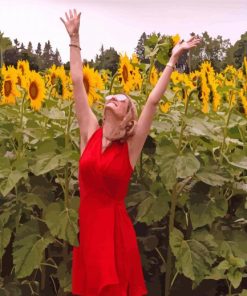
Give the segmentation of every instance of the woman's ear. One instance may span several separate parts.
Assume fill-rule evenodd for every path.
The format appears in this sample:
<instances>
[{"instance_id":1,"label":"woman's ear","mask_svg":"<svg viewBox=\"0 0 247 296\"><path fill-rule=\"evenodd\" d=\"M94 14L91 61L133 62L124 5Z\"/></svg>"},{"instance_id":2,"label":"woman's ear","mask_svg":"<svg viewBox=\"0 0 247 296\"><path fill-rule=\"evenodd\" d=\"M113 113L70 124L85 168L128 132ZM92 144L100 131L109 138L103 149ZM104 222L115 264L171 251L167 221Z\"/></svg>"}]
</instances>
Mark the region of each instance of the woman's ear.
<instances>
[{"instance_id":1,"label":"woman's ear","mask_svg":"<svg viewBox=\"0 0 247 296\"><path fill-rule=\"evenodd\" d=\"M134 120L132 120L128 122L126 128L127 131L130 131L134 124Z\"/></svg>"}]
</instances>

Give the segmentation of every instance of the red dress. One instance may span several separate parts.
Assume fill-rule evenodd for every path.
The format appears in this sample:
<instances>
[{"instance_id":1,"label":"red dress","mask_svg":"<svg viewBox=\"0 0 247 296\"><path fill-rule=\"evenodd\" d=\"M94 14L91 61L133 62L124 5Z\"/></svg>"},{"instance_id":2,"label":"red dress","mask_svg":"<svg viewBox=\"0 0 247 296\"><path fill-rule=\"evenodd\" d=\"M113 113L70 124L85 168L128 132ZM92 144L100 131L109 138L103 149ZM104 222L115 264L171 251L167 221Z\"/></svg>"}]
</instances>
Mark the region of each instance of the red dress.
<instances>
[{"instance_id":1,"label":"red dress","mask_svg":"<svg viewBox=\"0 0 247 296\"><path fill-rule=\"evenodd\" d=\"M79 180L80 196L79 219L79 238L80 246L73 246L72 277L72 293L76 295L87 296L142 296L147 294L135 231L125 206L124 199L128 190L128 186L133 170L129 160L128 147L127 143L114 142L102 153L102 128L100 127L94 133L89 140L79 161Z\"/></svg>"}]
</instances>

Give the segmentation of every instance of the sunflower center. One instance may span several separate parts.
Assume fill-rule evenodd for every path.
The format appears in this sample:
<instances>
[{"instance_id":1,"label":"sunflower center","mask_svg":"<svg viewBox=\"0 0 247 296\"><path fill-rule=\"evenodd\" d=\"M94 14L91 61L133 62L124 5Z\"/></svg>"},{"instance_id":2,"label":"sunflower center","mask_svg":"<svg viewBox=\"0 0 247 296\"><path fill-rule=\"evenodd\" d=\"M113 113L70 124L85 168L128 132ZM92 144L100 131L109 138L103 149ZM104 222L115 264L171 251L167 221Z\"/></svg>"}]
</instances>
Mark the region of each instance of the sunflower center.
<instances>
[{"instance_id":1,"label":"sunflower center","mask_svg":"<svg viewBox=\"0 0 247 296\"><path fill-rule=\"evenodd\" d=\"M17 83L20 87L21 85L21 79L18 75L17 79Z\"/></svg>"},{"instance_id":2,"label":"sunflower center","mask_svg":"<svg viewBox=\"0 0 247 296\"><path fill-rule=\"evenodd\" d=\"M20 71L21 69L22 75L24 75L24 69L23 65L20 65L19 67Z\"/></svg>"},{"instance_id":3,"label":"sunflower center","mask_svg":"<svg viewBox=\"0 0 247 296\"><path fill-rule=\"evenodd\" d=\"M62 82L60 78L58 78L57 89L58 94L62 96L63 96L63 86Z\"/></svg>"},{"instance_id":4,"label":"sunflower center","mask_svg":"<svg viewBox=\"0 0 247 296\"><path fill-rule=\"evenodd\" d=\"M30 85L29 90L30 96L32 100L35 100L37 98L38 94L38 88L35 82L32 82Z\"/></svg>"},{"instance_id":5,"label":"sunflower center","mask_svg":"<svg viewBox=\"0 0 247 296\"><path fill-rule=\"evenodd\" d=\"M4 82L4 93L7 98L10 94L12 89L12 84L10 80L8 80Z\"/></svg>"},{"instance_id":6,"label":"sunflower center","mask_svg":"<svg viewBox=\"0 0 247 296\"><path fill-rule=\"evenodd\" d=\"M56 76L57 75L53 74L51 76L51 83L53 86L56 82Z\"/></svg>"},{"instance_id":7,"label":"sunflower center","mask_svg":"<svg viewBox=\"0 0 247 296\"><path fill-rule=\"evenodd\" d=\"M84 77L83 80L84 85L87 95L89 92L90 86L87 78Z\"/></svg>"},{"instance_id":8,"label":"sunflower center","mask_svg":"<svg viewBox=\"0 0 247 296\"><path fill-rule=\"evenodd\" d=\"M126 66L124 64L122 72L123 77L125 84L128 80L128 71Z\"/></svg>"}]
</instances>

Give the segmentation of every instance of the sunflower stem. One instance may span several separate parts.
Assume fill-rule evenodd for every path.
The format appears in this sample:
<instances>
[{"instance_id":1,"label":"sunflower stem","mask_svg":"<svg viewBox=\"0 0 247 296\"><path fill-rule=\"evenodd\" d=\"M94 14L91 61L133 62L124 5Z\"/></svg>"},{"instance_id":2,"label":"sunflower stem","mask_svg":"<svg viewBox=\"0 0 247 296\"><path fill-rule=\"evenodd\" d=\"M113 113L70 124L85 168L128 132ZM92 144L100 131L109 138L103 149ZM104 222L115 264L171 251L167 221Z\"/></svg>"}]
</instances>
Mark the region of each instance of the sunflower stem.
<instances>
[{"instance_id":1,"label":"sunflower stem","mask_svg":"<svg viewBox=\"0 0 247 296\"><path fill-rule=\"evenodd\" d=\"M230 97L229 108L226 119L226 123L223 131L223 140L221 146L220 160L219 160L221 165L223 160L223 155L225 144L226 139L227 135L227 131L230 119L232 109L234 108L231 107L233 96L232 91L230 91Z\"/></svg>"},{"instance_id":2,"label":"sunflower stem","mask_svg":"<svg viewBox=\"0 0 247 296\"><path fill-rule=\"evenodd\" d=\"M69 164L67 160L65 167L65 189L65 207L67 208L69 204L69 184L70 180L69 171ZM70 104L69 109L69 113L68 118L66 131L65 136L65 151L69 150L68 149L69 143L69 134L71 123L71 118L72 104Z\"/></svg>"},{"instance_id":3,"label":"sunflower stem","mask_svg":"<svg viewBox=\"0 0 247 296\"><path fill-rule=\"evenodd\" d=\"M22 98L20 110L20 132L18 138L18 154L19 156L23 155L23 132L22 134L23 122L24 106L25 92Z\"/></svg>"},{"instance_id":4,"label":"sunflower stem","mask_svg":"<svg viewBox=\"0 0 247 296\"><path fill-rule=\"evenodd\" d=\"M183 133L186 126L184 119L182 118L181 128L180 133L179 139L178 150L178 154L182 153L181 152L181 148L183 136ZM185 89L185 96L186 100L185 105L185 111L184 116L186 116L188 111L189 101L190 96L187 97L187 93Z\"/></svg>"},{"instance_id":5,"label":"sunflower stem","mask_svg":"<svg viewBox=\"0 0 247 296\"><path fill-rule=\"evenodd\" d=\"M117 71L112 78L110 86L109 94L111 94L113 85L115 78L119 75Z\"/></svg>"}]
</instances>

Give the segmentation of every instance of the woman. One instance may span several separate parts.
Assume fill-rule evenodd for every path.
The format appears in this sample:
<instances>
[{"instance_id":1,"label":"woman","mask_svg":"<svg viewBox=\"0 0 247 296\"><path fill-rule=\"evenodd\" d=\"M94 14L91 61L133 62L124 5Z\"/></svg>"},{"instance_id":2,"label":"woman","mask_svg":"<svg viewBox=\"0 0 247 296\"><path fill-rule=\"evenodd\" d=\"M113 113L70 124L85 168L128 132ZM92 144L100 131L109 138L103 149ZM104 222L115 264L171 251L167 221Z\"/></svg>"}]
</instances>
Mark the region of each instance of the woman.
<instances>
[{"instance_id":1,"label":"woman","mask_svg":"<svg viewBox=\"0 0 247 296\"><path fill-rule=\"evenodd\" d=\"M82 64L80 50L79 29L81 13L77 14L76 10L70 11L66 15L66 21L61 18L70 37L70 63L75 103L75 109L80 131L80 144L81 156L79 162L79 177L80 197L79 220L79 246L73 248L72 280L72 294L86 296L141 296L147 294L135 232L125 207L124 200L127 193L129 181L150 129L153 117L157 108L159 101L166 89L170 76L179 57L184 51L194 48L201 40L195 36L186 42L181 42L173 48L172 55L158 82L150 94L138 121L134 104L130 97L124 94L113 95L107 96L104 110L103 127L99 126L97 119L89 105L86 91L83 83Z\"/></svg>"}]
</instances>

